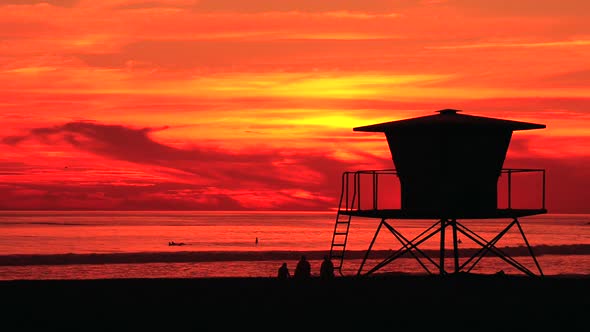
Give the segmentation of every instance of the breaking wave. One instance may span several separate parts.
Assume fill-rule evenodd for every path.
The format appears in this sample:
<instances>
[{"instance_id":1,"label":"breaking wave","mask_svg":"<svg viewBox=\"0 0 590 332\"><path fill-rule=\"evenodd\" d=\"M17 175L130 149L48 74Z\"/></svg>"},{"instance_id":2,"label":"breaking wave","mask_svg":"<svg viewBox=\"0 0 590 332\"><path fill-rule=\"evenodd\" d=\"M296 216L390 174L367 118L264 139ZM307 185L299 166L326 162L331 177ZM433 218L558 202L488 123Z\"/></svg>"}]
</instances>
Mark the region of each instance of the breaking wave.
<instances>
[{"instance_id":1,"label":"breaking wave","mask_svg":"<svg viewBox=\"0 0 590 332\"><path fill-rule=\"evenodd\" d=\"M312 260L319 259L330 252L326 251L183 251L181 252L151 252L117 253L69 254L30 254L0 255L0 266L56 265L101 264L130 264L153 263L212 262L237 261L274 261L297 260L303 255ZM533 251L536 256L545 255L590 255L590 244L574 244L572 245L541 245L533 247ZM527 247L522 246L516 247L504 247L498 248L504 253L511 256L526 256L530 255ZM371 251L370 258L385 258L395 252L390 250ZM346 259L362 259L366 251L346 251L345 255ZM477 253L479 249L469 248L462 248L459 252L461 257L469 257ZM421 250L428 255L434 257L438 257L438 250ZM451 258L453 251L447 249L446 254Z\"/></svg>"}]
</instances>

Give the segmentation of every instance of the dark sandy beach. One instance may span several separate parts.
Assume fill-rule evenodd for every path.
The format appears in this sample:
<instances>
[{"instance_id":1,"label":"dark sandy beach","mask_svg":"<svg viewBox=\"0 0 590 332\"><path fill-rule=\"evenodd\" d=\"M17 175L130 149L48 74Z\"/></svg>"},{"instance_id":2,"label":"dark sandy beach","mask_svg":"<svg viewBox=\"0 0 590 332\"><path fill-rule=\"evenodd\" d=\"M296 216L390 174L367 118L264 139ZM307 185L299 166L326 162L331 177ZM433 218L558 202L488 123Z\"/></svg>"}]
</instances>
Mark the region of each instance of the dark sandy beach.
<instances>
[{"instance_id":1,"label":"dark sandy beach","mask_svg":"<svg viewBox=\"0 0 590 332\"><path fill-rule=\"evenodd\" d=\"M528 327L575 326L587 327L590 304L590 277L547 277L539 278L487 275L417 276L398 275L363 278L343 277L328 281L314 279L303 281L290 280L282 281L270 278L152 279L9 281L0 281L0 292L3 301L2 326L13 326L20 330L31 327L78 328L83 331L89 328L135 330L140 327L188 328L192 330L271 329L289 329L300 327L306 330L317 330L320 326L331 329L358 330L387 327L391 331L400 326L415 327L426 326L487 328L496 327L506 329L515 324Z\"/></svg>"}]
</instances>

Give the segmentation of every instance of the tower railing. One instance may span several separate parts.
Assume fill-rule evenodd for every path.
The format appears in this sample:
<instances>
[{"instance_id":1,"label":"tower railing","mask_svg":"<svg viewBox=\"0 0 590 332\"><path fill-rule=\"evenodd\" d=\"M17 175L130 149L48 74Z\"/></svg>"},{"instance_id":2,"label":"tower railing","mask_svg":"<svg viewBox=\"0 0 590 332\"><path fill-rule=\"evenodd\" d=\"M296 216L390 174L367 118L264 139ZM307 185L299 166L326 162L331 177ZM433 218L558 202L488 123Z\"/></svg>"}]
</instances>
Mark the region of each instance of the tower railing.
<instances>
[{"instance_id":1,"label":"tower railing","mask_svg":"<svg viewBox=\"0 0 590 332\"><path fill-rule=\"evenodd\" d=\"M381 170L369 170L347 171L343 172L342 177L342 188L339 209L341 211L352 211L365 209L366 210L370 209L375 210L379 210L379 183L383 183L385 177L393 177L397 179L397 171L394 169L383 169ZM370 206L363 205L362 203L367 194L369 195ZM365 184L365 181L368 181L370 188L367 193L367 190L363 190L361 186Z\"/></svg>"},{"instance_id":2,"label":"tower railing","mask_svg":"<svg viewBox=\"0 0 590 332\"><path fill-rule=\"evenodd\" d=\"M546 173L545 169L533 169L511 168L502 169L501 174L507 174L507 208L512 210L512 180L513 174L532 173L536 173L540 174L542 183L541 196L541 203L542 209L546 209Z\"/></svg>"},{"instance_id":3,"label":"tower railing","mask_svg":"<svg viewBox=\"0 0 590 332\"><path fill-rule=\"evenodd\" d=\"M398 186L397 193L392 191L396 189L388 185L384 190L383 182L388 178L394 177L398 182L398 173L396 169L382 169L380 170L369 170L347 171L343 172L342 177L342 188L339 206L339 211L344 212L367 210L377 210L386 208L379 201L390 195L401 197L401 187ZM506 206L509 210L514 208L513 205L514 190L513 178L517 175L528 173L538 174L540 176L541 188L540 204L542 209L546 209L546 169L509 168L501 169L501 176L506 176L506 187L499 186L498 195L506 195ZM393 205L399 206L400 202Z\"/></svg>"}]
</instances>

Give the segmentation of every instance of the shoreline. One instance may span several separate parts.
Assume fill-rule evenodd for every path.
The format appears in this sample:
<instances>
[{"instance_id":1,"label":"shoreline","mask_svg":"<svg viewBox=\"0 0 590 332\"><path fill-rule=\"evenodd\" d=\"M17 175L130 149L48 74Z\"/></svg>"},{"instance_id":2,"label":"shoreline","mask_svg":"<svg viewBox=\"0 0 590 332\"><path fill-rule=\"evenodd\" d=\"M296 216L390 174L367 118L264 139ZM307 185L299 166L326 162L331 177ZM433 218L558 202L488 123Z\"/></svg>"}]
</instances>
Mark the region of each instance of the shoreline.
<instances>
[{"instance_id":1,"label":"shoreline","mask_svg":"<svg viewBox=\"0 0 590 332\"><path fill-rule=\"evenodd\" d=\"M269 328L283 322L298 325L298 318L303 318L302 326L312 329L317 325L349 327L354 323L370 327L393 326L400 323L417 324L428 321L449 324L460 321L485 322L489 324L515 322L533 326L586 324L590 298L590 276L531 277L521 276L462 274L444 276L391 274L366 277L340 277L327 281L314 277L305 281L257 277L192 278L182 279L97 279L75 280L18 280L0 281L0 292L3 296L5 324L24 327L33 326L80 327L91 322L95 326L166 326L221 329L236 326L240 327Z\"/></svg>"}]
</instances>

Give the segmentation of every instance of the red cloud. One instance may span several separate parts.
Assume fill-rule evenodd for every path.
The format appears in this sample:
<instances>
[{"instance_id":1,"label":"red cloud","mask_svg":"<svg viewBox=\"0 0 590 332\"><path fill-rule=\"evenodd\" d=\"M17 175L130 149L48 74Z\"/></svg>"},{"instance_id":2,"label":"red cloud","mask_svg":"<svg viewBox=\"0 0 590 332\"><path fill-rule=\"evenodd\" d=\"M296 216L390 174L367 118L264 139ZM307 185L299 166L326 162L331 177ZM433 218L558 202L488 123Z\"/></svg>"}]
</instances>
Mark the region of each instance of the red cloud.
<instances>
[{"instance_id":1,"label":"red cloud","mask_svg":"<svg viewBox=\"0 0 590 332\"><path fill-rule=\"evenodd\" d=\"M233 153L222 150L200 147L180 149L154 141L149 134L158 129L148 128L134 128L118 125L107 125L90 122L72 122L61 125L31 129L26 135L3 137L2 142L12 145L18 145L28 140L34 140L49 145L69 144L77 150L91 153L107 162L125 161L135 164L137 169L150 172L144 168L151 165L174 171L170 180L155 179L147 180L143 185L119 183L115 185L104 181L99 177L88 174L83 181L66 181L61 185L43 183L43 177L39 176L39 183L17 183L11 180L9 168L18 173L19 165L6 165L5 187L1 190L6 198L1 207L5 209L26 208L125 208L160 209L164 208L187 209L325 209L335 206L341 171L353 168L353 164L313 151L309 152L284 150L252 151ZM383 163L381 159L372 157L368 162ZM94 192L103 194L93 197Z\"/></svg>"}]
</instances>

